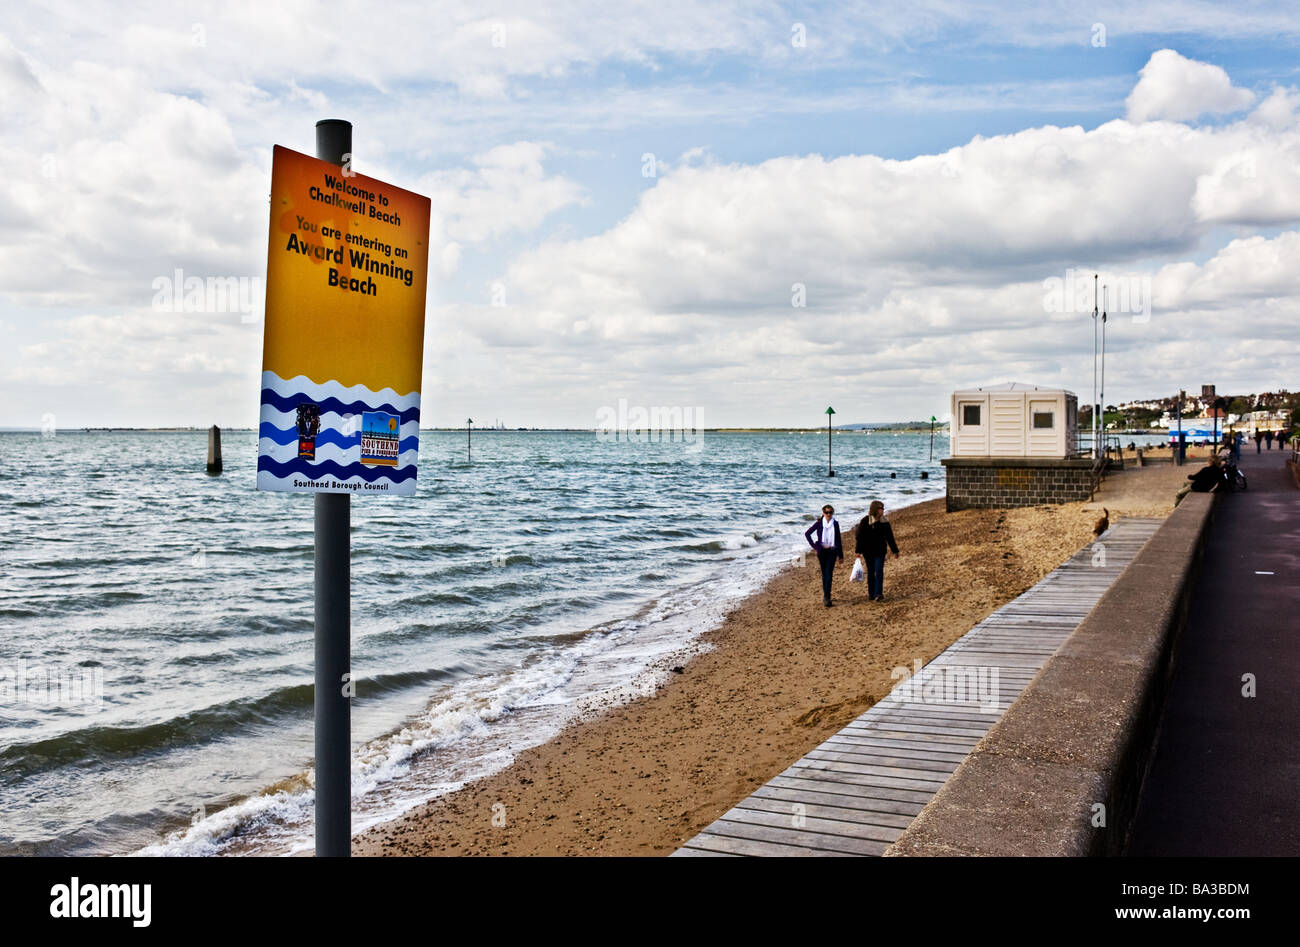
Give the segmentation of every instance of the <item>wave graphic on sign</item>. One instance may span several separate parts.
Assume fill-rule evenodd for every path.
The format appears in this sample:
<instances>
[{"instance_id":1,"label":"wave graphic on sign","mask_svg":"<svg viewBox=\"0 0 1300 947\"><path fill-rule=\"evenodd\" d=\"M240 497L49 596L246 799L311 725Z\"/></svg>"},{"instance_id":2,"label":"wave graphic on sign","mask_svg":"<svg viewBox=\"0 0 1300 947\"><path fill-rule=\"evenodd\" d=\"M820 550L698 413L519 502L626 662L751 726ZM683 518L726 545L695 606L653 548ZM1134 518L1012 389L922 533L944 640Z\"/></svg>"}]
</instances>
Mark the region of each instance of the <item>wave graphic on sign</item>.
<instances>
[{"instance_id":1,"label":"wave graphic on sign","mask_svg":"<svg viewBox=\"0 0 1300 947\"><path fill-rule=\"evenodd\" d=\"M363 402L369 405L387 404L391 413L399 413L412 408L419 410L420 396L416 391L401 396L390 387L373 391L360 384L346 387L335 381L316 383L302 374L286 380L271 371L263 371L262 376L262 388L271 390L282 395L302 395L318 403L331 398L344 403Z\"/></svg>"},{"instance_id":2,"label":"wave graphic on sign","mask_svg":"<svg viewBox=\"0 0 1300 947\"><path fill-rule=\"evenodd\" d=\"M399 416L403 423L419 420L420 412L418 407L401 410L388 403L373 404L362 400L347 402L331 397L318 399L306 396L301 393L283 395L270 388L262 388L261 397L263 406L271 406L281 411L292 411L305 398L320 406L322 412L333 412L339 414L358 414L368 411L381 411Z\"/></svg>"},{"instance_id":3,"label":"wave graphic on sign","mask_svg":"<svg viewBox=\"0 0 1300 947\"><path fill-rule=\"evenodd\" d=\"M302 375L286 380L267 370L262 375L258 470L258 487L296 492L341 492L353 489L386 489L398 494L414 494L418 447L420 403L418 391L400 397L391 387L375 392L362 385L345 386L331 381L316 383ZM363 442L363 425L373 422L383 424L383 438ZM368 442L372 457L362 450Z\"/></svg>"},{"instance_id":4,"label":"wave graphic on sign","mask_svg":"<svg viewBox=\"0 0 1300 947\"><path fill-rule=\"evenodd\" d=\"M322 430L315 438L317 446L332 444L341 448L353 448L357 446L355 433L350 434L345 431L334 429L333 425L327 426L327 421L322 417ZM281 429L265 421L260 425L259 438L268 440L277 445L296 445L298 440L297 426ZM403 452L418 449L418 435L413 434L401 438L398 449Z\"/></svg>"},{"instance_id":5,"label":"wave graphic on sign","mask_svg":"<svg viewBox=\"0 0 1300 947\"><path fill-rule=\"evenodd\" d=\"M331 461L343 465L357 463L360 458L359 444L354 443L348 446L340 446L333 443L323 443L318 439L315 446L315 462ZM278 445L266 439L260 439L259 444L259 455L277 462L286 462L298 457L298 444L296 440L288 445ZM399 451L396 467L418 464L418 449L412 448ZM392 466L386 468L392 470Z\"/></svg>"},{"instance_id":6,"label":"wave graphic on sign","mask_svg":"<svg viewBox=\"0 0 1300 947\"><path fill-rule=\"evenodd\" d=\"M281 432L288 431L297 436L296 411L280 411L264 404L261 411L259 437L267 437L279 443L280 435L269 435L268 431L273 430ZM320 417L321 435L327 430L337 431L346 434L361 430L361 411L346 416L333 412L323 412ZM416 421L409 421L399 425L398 436L403 439L418 437L420 424Z\"/></svg>"},{"instance_id":7,"label":"wave graphic on sign","mask_svg":"<svg viewBox=\"0 0 1300 947\"><path fill-rule=\"evenodd\" d=\"M401 483L416 477L417 467L414 463L403 467L361 468L351 465L345 466L331 460L311 461L296 457L283 463L263 455L258 458L259 478L264 471L280 479L309 477L314 479L331 478L345 482L357 477L368 483L386 479L395 483Z\"/></svg>"}]
</instances>

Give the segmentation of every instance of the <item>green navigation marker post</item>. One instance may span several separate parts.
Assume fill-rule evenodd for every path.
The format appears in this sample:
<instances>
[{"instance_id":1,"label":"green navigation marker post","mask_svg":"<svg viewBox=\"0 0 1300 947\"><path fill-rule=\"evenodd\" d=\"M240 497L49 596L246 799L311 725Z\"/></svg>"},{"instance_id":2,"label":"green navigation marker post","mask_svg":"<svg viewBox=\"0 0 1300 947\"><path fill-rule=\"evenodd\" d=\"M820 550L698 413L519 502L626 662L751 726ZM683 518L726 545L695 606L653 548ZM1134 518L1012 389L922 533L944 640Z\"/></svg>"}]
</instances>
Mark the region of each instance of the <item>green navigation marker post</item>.
<instances>
[{"instance_id":1,"label":"green navigation marker post","mask_svg":"<svg viewBox=\"0 0 1300 947\"><path fill-rule=\"evenodd\" d=\"M832 459L831 436L832 432L831 425L831 416L835 414L833 407L828 406L825 412L828 418L828 477L833 477L834 473L832 463Z\"/></svg>"},{"instance_id":2,"label":"green navigation marker post","mask_svg":"<svg viewBox=\"0 0 1300 947\"><path fill-rule=\"evenodd\" d=\"M934 426L936 419L936 417L932 415L930 419L930 451L929 462L933 463L933 448Z\"/></svg>"}]
</instances>

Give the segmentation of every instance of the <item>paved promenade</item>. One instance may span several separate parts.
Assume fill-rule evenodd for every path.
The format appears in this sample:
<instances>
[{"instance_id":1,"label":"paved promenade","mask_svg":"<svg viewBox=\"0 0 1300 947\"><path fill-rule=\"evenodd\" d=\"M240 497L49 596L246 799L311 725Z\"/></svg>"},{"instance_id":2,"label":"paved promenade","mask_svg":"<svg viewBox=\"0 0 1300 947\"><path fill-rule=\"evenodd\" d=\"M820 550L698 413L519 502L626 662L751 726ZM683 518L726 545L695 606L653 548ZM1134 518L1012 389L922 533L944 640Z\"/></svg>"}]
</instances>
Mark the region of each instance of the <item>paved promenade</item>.
<instances>
[{"instance_id":1,"label":"paved promenade","mask_svg":"<svg viewBox=\"0 0 1300 947\"><path fill-rule=\"evenodd\" d=\"M1300 494L1283 462L1289 451L1254 453L1253 444L1242 451L1241 468L1250 481L1248 491L1220 497L1211 526L1201 576L1191 600L1189 622L1174 653L1173 677L1151 768L1146 780L1127 853L1136 855L1300 855ZM1254 675L1255 697L1243 697L1243 675Z\"/></svg>"},{"instance_id":2,"label":"paved promenade","mask_svg":"<svg viewBox=\"0 0 1300 947\"><path fill-rule=\"evenodd\" d=\"M673 855L684 856L877 856L896 840L1064 640L1070 635L1159 526L1162 520L1132 518L1118 521L1102 539L1105 560L1093 546L1085 547L1024 594L996 611L938 656L913 681L921 680L919 693L902 694L899 687L857 719L732 808ZM945 701L939 698L959 692L966 699Z\"/></svg>"}]
</instances>

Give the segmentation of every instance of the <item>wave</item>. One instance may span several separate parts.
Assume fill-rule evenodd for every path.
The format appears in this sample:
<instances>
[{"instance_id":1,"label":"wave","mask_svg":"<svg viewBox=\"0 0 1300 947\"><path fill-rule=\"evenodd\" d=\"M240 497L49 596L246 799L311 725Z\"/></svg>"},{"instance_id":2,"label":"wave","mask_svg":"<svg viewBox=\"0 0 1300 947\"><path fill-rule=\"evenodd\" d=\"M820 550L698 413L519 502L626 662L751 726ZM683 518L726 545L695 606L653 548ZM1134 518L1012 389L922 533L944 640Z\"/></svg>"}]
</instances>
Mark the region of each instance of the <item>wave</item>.
<instances>
[{"instance_id":1,"label":"wave","mask_svg":"<svg viewBox=\"0 0 1300 947\"><path fill-rule=\"evenodd\" d=\"M755 546L759 544L760 540L756 534L742 534L742 535L690 544L685 544L673 547L694 552L711 552L732 551Z\"/></svg>"},{"instance_id":2,"label":"wave","mask_svg":"<svg viewBox=\"0 0 1300 947\"><path fill-rule=\"evenodd\" d=\"M259 439L269 440L276 445L283 446L297 443L298 439L296 424L282 429L267 421L263 421L259 428ZM349 435L332 426L326 427L322 422L322 429L315 439L317 446L330 444L343 448L355 447L355 434ZM399 443L399 451L415 450L418 446L418 434L412 434L402 438Z\"/></svg>"},{"instance_id":3,"label":"wave","mask_svg":"<svg viewBox=\"0 0 1300 947\"><path fill-rule=\"evenodd\" d=\"M143 754L179 747L187 750L260 724L276 723L291 715L309 714L314 704L314 684L304 683L278 687L267 694L217 704L163 721L140 726L93 726L36 742L11 745L0 752L0 782L8 782L36 772L68 765L84 766L93 761L105 763L120 759L132 760ZM408 670L356 678L357 698L367 698L452 679L456 673L443 668Z\"/></svg>"},{"instance_id":4,"label":"wave","mask_svg":"<svg viewBox=\"0 0 1300 947\"><path fill-rule=\"evenodd\" d=\"M377 404L360 400L348 402L337 398L327 397L318 400L314 398L311 400L321 408L322 413L331 412L341 415L380 411L397 415L402 423L413 422L418 423L420 416L419 406L401 409L387 402ZM297 405L303 401L304 397L302 393L283 395L269 388L263 388L261 392L261 404L283 412L296 412Z\"/></svg>"},{"instance_id":5,"label":"wave","mask_svg":"<svg viewBox=\"0 0 1300 947\"><path fill-rule=\"evenodd\" d=\"M329 461L341 465L352 465L360 462L359 444L353 444L342 448L333 443L322 444L319 436L316 442L315 458L314 463ZM259 441L259 456L278 462L287 462L298 457L296 435L293 444L278 445L264 439ZM398 457L398 469L416 465L418 461L418 450L414 447L401 450Z\"/></svg>"},{"instance_id":6,"label":"wave","mask_svg":"<svg viewBox=\"0 0 1300 947\"><path fill-rule=\"evenodd\" d=\"M32 772L66 765L135 757L144 752L160 750L173 745L191 748L234 732L253 723L266 722L293 710L309 711L313 704L313 684L299 684L280 688L266 695L221 703L156 723L141 726L91 727L32 743L12 745L0 751L0 771L5 782Z\"/></svg>"},{"instance_id":7,"label":"wave","mask_svg":"<svg viewBox=\"0 0 1300 947\"><path fill-rule=\"evenodd\" d=\"M313 461L297 457L282 462L263 455L258 458L259 483L263 473L267 473L276 478L283 480L301 477L316 479L331 477L347 485L357 479L373 484L383 478L397 485L416 478L418 468L413 464L395 468L383 467L358 469L345 467L332 460Z\"/></svg>"},{"instance_id":8,"label":"wave","mask_svg":"<svg viewBox=\"0 0 1300 947\"><path fill-rule=\"evenodd\" d=\"M314 382L306 376L298 375L286 380L271 371L263 371L261 386L283 395L304 394L316 401L332 398L342 402L361 401L376 397L401 409L418 408L420 401L420 393L415 391L402 395L390 387L374 391L360 384L347 387L333 380L320 383Z\"/></svg>"},{"instance_id":9,"label":"wave","mask_svg":"<svg viewBox=\"0 0 1300 947\"><path fill-rule=\"evenodd\" d=\"M260 426L269 426L274 429L285 431L296 431L297 410L281 411L269 405L262 405L260 415ZM347 430L356 423L354 415L348 417L333 411L324 411L321 415L321 434L327 429L342 432ZM402 439L418 436L420 429L417 421L406 421L399 426L398 433ZM259 436L264 436L259 429Z\"/></svg>"}]
</instances>

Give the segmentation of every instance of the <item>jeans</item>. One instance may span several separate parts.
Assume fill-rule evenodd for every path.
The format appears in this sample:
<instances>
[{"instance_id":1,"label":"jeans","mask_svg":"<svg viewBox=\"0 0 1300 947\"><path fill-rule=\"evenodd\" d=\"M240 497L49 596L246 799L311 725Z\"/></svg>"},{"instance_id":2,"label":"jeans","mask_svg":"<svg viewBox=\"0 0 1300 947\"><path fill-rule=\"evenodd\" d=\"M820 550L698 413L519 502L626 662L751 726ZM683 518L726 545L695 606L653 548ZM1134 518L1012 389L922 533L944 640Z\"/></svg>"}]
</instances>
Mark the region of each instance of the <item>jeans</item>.
<instances>
[{"instance_id":1,"label":"jeans","mask_svg":"<svg viewBox=\"0 0 1300 947\"><path fill-rule=\"evenodd\" d=\"M835 549L828 550L822 549L817 551L821 572L824 600L830 602L833 573L838 558Z\"/></svg>"},{"instance_id":2,"label":"jeans","mask_svg":"<svg viewBox=\"0 0 1300 947\"><path fill-rule=\"evenodd\" d=\"M885 559L884 555L872 557L865 557L868 586L869 598L876 598L883 595L883 570Z\"/></svg>"}]
</instances>

